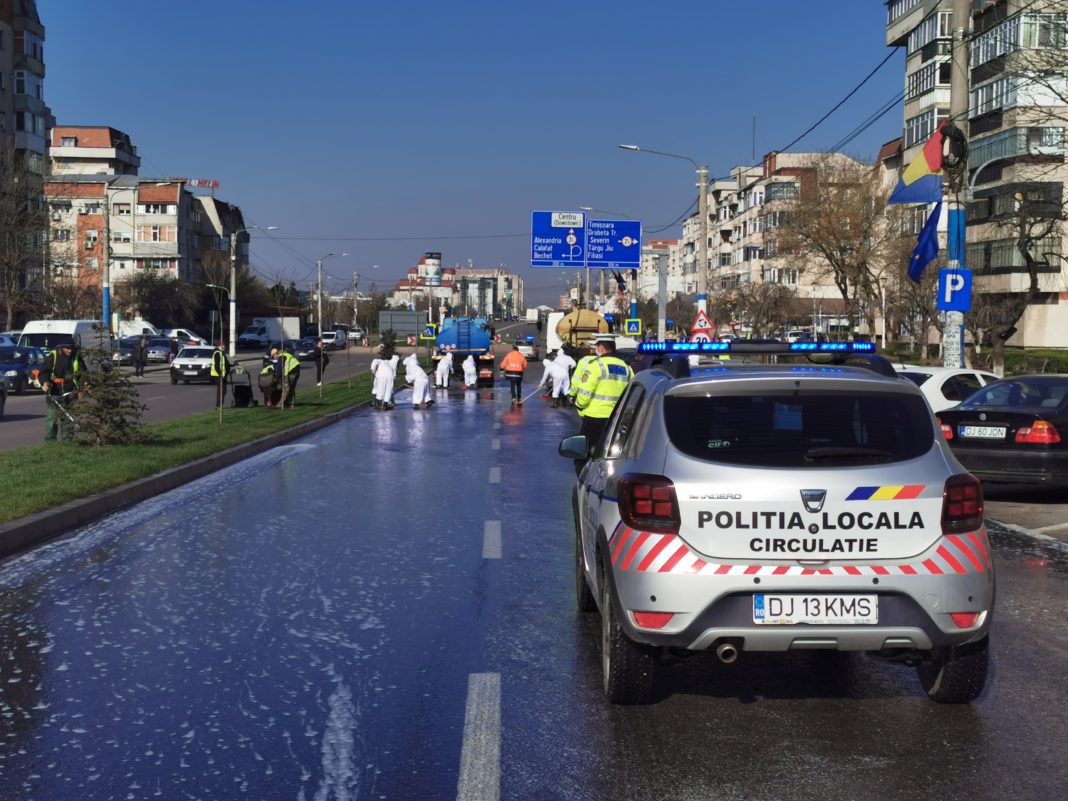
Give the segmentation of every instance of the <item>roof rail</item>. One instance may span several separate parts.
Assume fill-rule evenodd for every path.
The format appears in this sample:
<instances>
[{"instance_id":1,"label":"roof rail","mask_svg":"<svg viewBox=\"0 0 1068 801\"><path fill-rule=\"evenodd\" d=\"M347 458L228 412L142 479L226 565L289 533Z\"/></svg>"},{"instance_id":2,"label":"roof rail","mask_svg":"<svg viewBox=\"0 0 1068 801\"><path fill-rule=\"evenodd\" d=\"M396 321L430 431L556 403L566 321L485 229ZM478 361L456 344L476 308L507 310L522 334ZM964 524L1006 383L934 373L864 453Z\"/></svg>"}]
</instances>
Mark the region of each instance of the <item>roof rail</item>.
<instances>
[{"instance_id":1,"label":"roof rail","mask_svg":"<svg viewBox=\"0 0 1068 801\"><path fill-rule=\"evenodd\" d=\"M689 357L694 356L728 357L734 355L785 356L803 356L811 363L823 365L851 365L870 370L883 376L897 378L897 373L886 358L876 353L876 346L869 342L811 342L797 343L757 342L696 342L684 343L646 342L639 346L639 359L649 357L648 364L637 364L637 369L657 369L674 378L690 377ZM724 368L732 366L728 360L721 363Z\"/></svg>"}]
</instances>

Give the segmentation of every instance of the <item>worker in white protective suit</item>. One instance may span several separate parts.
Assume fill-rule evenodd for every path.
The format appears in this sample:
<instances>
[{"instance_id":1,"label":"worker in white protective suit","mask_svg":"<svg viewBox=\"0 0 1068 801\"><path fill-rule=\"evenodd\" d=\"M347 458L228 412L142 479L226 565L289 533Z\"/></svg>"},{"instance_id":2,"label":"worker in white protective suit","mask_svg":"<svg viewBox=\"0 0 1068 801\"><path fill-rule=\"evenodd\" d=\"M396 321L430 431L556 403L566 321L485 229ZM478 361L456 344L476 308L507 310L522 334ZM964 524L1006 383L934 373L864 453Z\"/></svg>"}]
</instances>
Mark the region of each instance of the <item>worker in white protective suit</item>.
<instances>
[{"instance_id":1,"label":"worker in white protective suit","mask_svg":"<svg viewBox=\"0 0 1068 801\"><path fill-rule=\"evenodd\" d=\"M453 367L453 356L451 352L446 352L439 361L436 370L436 386L447 389L449 384L449 380Z\"/></svg>"},{"instance_id":2,"label":"worker in white protective suit","mask_svg":"<svg viewBox=\"0 0 1068 801\"><path fill-rule=\"evenodd\" d=\"M384 383L390 372L389 361L380 357L377 357L371 361L370 369L373 377L372 390L372 407L378 409L381 404L381 398L384 393Z\"/></svg>"},{"instance_id":3,"label":"worker in white protective suit","mask_svg":"<svg viewBox=\"0 0 1068 801\"><path fill-rule=\"evenodd\" d=\"M394 355L390 359L378 358L372 361L371 367L374 378L372 390L376 408L385 411L393 407L392 399L396 373L396 367L400 357Z\"/></svg>"},{"instance_id":4,"label":"worker in white protective suit","mask_svg":"<svg viewBox=\"0 0 1068 801\"><path fill-rule=\"evenodd\" d=\"M464 377L463 381L465 389L477 386L478 370L473 354L469 354L463 362L462 366Z\"/></svg>"},{"instance_id":5,"label":"worker in white protective suit","mask_svg":"<svg viewBox=\"0 0 1068 801\"><path fill-rule=\"evenodd\" d=\"M562 349L560 349L553 360L557 364L561 366L563 375L561 385L561 397L566 404L570 401L570 377L573 371L576 367L576 361Z\"/></svg>"},{"instance_id":6,"label":"worker in white protective suit","mask_svg":"<svg viewBox=\"0 0 1068 801\"><path fill-rule=\"evenodd\" d=\"M552 385L552 397L553 401L552 406L555 408L560 405L560 396L563 391L566 398L565 383L568 389L569 385L567 370L555 361L547 359L543 364L543 374L538 386L544 389L548 387L550 380Z\"/></svg>"},{"instance_id":7,"label":"worker in white protective suit","mask_svg":"<svg viewBox=\"0 0 1068 801\"><path fill-rule=\"evenodd\" d=\"M405 368L405 381L413 386L412 397L413 409L421 409L424 403L428 406L434 402L430 396L429 378L419 363L418 355L414 352L404 360L403 364Z\"/></svg>"}]
</instances>

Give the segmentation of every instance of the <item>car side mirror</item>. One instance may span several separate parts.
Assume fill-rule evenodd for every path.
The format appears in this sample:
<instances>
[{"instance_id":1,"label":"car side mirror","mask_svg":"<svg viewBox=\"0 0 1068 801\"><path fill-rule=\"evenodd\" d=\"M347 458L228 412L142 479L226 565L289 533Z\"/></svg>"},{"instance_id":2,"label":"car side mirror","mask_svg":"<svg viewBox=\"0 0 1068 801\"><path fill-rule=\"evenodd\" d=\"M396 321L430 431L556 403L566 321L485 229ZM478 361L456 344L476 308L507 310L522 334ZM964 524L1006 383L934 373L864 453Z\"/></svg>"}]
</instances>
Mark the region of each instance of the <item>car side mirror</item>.
<instances>
[{"instance_id":1,"label":"car side mirror","mask_svg":"<svg viewBox=\"0 0 1068 801\"><path fill-rule=\"evenodd\" d=\"M576 460L584 460L588 458L588 443L586 435L574 435L562 439L559 445L559 455L568 458Z\"/></svg>"}]
</instances>

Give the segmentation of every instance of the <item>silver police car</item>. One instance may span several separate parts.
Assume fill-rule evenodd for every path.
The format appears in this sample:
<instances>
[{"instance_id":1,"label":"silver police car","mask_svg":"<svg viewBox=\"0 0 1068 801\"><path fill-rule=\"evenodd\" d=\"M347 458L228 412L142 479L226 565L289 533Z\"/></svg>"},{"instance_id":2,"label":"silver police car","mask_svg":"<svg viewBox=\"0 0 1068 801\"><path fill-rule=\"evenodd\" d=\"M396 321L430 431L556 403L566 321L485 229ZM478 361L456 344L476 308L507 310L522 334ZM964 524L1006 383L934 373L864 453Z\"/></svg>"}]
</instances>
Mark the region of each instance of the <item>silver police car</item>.
<instances>
[{"instance_id":1,"label":"silver police car","mask_svg":"<svg viewBox=\"0 0 1068 801\"><path fill-rule=\"evenodd\" d=\"M792 345L654 344L616 408L600 443L573 436L561 441L560 455L586 461L573 494L577 604L582 612L600 610L603 686L612 703L638 703L649 700L655 666L675 656L710 650L728 664L745 651L781 652L804 649L870 652L915 667L927 696L937 702L958 703L975 700L985 684L995 587L991 550L984 527L982 485L956 462L917 386L901 378L865 343L797 343Z\"/></svg>"}]
</instances>

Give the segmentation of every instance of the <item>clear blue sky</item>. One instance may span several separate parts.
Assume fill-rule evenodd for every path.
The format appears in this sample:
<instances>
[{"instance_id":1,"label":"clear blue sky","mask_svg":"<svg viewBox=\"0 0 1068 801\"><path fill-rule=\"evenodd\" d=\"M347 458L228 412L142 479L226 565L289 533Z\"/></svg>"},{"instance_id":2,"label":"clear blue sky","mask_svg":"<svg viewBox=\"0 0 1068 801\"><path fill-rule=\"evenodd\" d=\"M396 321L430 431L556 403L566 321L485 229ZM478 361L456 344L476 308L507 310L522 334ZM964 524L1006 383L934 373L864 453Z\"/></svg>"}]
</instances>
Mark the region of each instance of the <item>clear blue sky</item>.
<instances>
[{"instance_id":1,"label":"clear blue sky","mask_svg":"<svg viewBox=\"0 0 1068 801\"><path fill-rule=\"evenodd\" d=\"M752 115L757 115L756 155L782 148L824 114L889 53L885 45L885 4L877 0L700 0L653 2L594 0L540 3L334 0L187 0L181 3L158 0L38 0L47 33L45 95L60 124L111 125L129 133L142 156L142 175L205 177L221 181L218 197L241 205L249 223L280 226L274 242L257 234L252 247L253 267L267 278L286 276L309 285L317 257L334 250L352 255L326 262L330 289L350 285L354 270L385 289L429 250L442 251L444 265L508 266L526 279L529 302L555 298L562 283L558 271L529 268L529 214L532 209L599 208L640 218L648 230L676 219L695 197L692 167L684 162L618 150L617 143L632 143L689 156L719 175L752 159ZM902 90L904 56L900 52L840 110L793 150L829 149ZM853 156L872 158L881 144L901 134L901 104L844 149ZM656 236L678 236L678 226Z\"/></svg>"}]
</instances>

